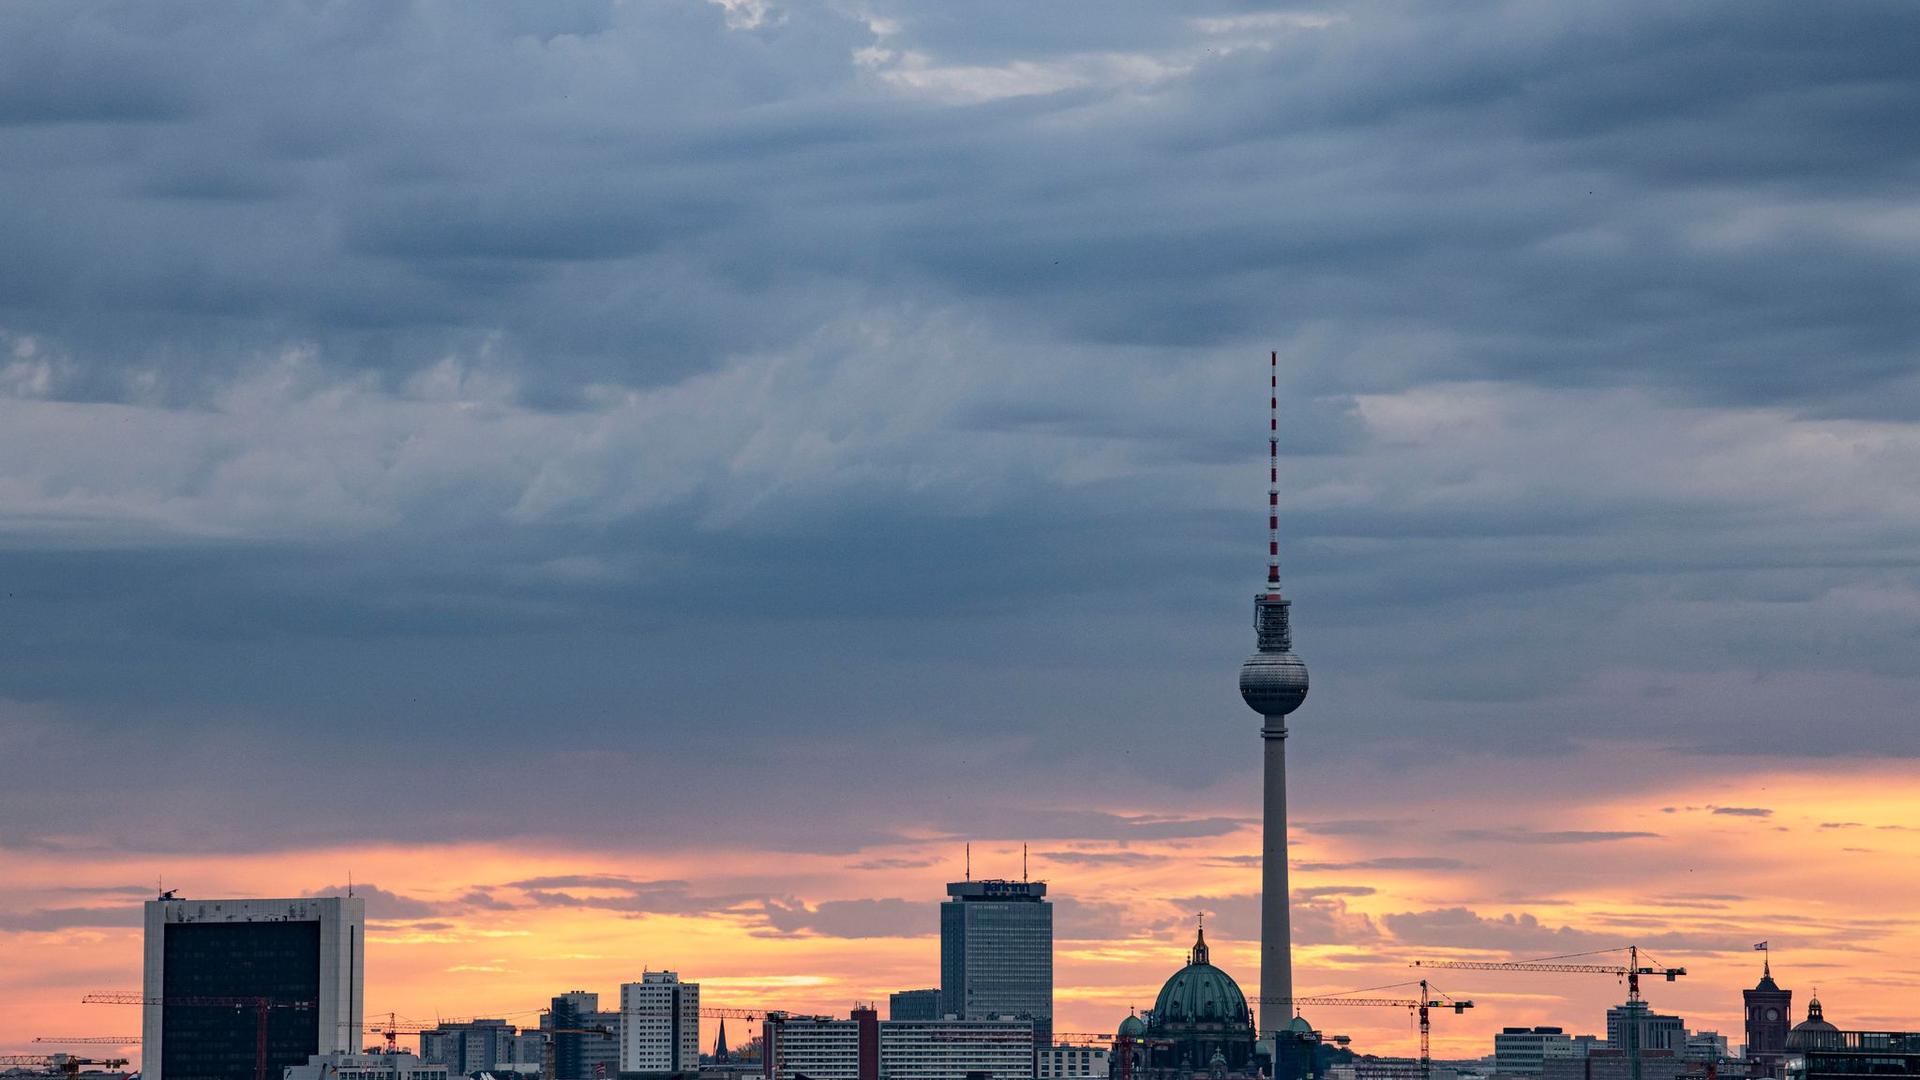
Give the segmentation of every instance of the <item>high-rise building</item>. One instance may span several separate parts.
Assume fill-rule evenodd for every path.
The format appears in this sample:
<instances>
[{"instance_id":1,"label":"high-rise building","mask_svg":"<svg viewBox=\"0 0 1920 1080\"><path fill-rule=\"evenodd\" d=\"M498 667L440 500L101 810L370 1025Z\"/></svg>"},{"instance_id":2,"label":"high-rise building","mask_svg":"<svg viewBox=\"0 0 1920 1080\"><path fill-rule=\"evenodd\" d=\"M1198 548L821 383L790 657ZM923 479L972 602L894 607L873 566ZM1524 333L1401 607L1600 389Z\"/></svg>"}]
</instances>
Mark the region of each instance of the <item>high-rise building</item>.
<instances>
[{"instance_id":1,"label":"high-rise building","mask_svg":"<svg viewBox=\"0 0 1920 1080\"><path fill-rule=\"evenodd\" d=\"M699 984L684 982L672 971L646 971L641 982L622 984L620 994L620 1071L625 1072L666 1073L699 1069Z\"/></svg>"},{"instance_id":2,"label":"high-rise building","mask_svg":"<svg viewBox=\"0 0 1920 1080\"><path fill-rule=\"evenodd\" d=\"M1273 1075L1279 1080L1291 1080L1302 1073L1308 1058L1305 1047L1292 1048L1282 1045L1283 1028L1291 1027L1292 976L1290 942L1285 740L1288 734L1285 718L1301 706L1308 691L1308 674L1303 661L1293 653L1289 602L1281 593L1278 548L1277 352L1270 354L1268 561L1266 580L1254 599L1257 651L1242 664L1238 683L1245 703L1263 717L1264 771L1260 996L1257 1020L1262 1037L1273 1041L1275 1057Z\"/></svg>"},{"instance_id":3,"label":"high-rise building","mask_svg":"<svg viewBox=\"0 0 1920 1080\"><path fill-rule=\"evenodd\" d=\"M1549 1056L1571 1056L1572 1038L1559 1027L1506 1027L1494 1036L1495 1072L1503 1075L1538 1076L1542 1071L1542 1061Z\"/></svg>"},{"instance_id":4,"label":"high-rise building","mask_svg":"<svg viewBox=\"0 0 1920 1080\"><path fill-rule=\"evenodd\" d=\"M766 1080L919 1080L1032 1080L1034 1073L1033 1021L1023 1019L879 1021L875 1009L856 1009L850 1018L771 1016L763 1025L762 1077Z\"/></svg>"},{"instance_id":5,"label":"high-rise building","mask_svg":"<svg viewBox=\"0 0 1920 1080\"><path fill-rule=\"evenodd\" d=\"M1792 991L1780 987L1771 977L1769 956L1763 960L1763 976L1754 988L1743 991L1745 1012L1744 1025L1746 1043L1744 1053L1749 1065L1750 1075L1780 1076L1786 1051L1786 1041L1791 1020Z\"/></svg>"},{"instance_id":6,"label":"high-rise building","mask_svg":"<svg viewBox=\"0 0 1920 1080\"><path fill-rule=\"evenodd\" d=\"M258 1011L233 1006L234 998L265 1002L265 1057L268 1076L278 1076L284 1067L305 1065L313 1055L357 1050L362 1032L365 899L351 896L262 900L182 900L168 896L145 903L144 994L165 1004L147 1004L143 1024L143 1075L151 1080L254 1080L259 1043Z\"/></svg>"},{"instance_id":7,"label":"high-rise building","mask_svg":"<svg viewBox=\"0 0 1920 1080\"><path fill-rule=\"evenodd\" d=\"M614 1080L619 1071L621 1015L618 1011L600 1010L597 992L571 991L552 999L549 1011L541 1020L541 1027L552 1032L550 1053L553 1059L555 1080Z\"/></svg>"},{"instance_id":8,"label":"high-rise building","mask_svg":"<svg viewBox=\"0 0 1920 1080\"><path fill-rule=\"evenodd\" d=\"M469 1022L442 1023L432 1030L420 1032L420 1059L426 1063L446 1065L450 1073L463 1076L482 1071L490 1072L504 1070L515 1064L515 1027L502 1019L477 1019Z\"/></svg>"},{"instance_id":9,"label":"high-rise building","mask_svg":"<svg viewBox=\"0 0 1920 1080\"><path fill-rule=\"evenodd\" d=\"M1607 1013L1607 1042L1609 1047L1630 1054L1637 1048L1642 1052L1652 1050L1669 1051L1677 1055L1686 1050L1687 1036L1683 1017L1654 1013L1646 1001L1629 1001L1609 1009Z\"/></svg>"},{"instance_id":10,"label":"high-rise building","mask_svg":"<svg viewBox=\"0 0 1920 1080\"><path fill-rule=\"evenodd\" d=\"M947 884L948 900L941 905L941 1015L973 1020L994 1016L1032 1018L1039 1045L1050 1044L1052 1008L1052 904L1045 899L1046 885L1042 882L999 880L970 880Z\"/></svg>"},{"instance_id":11,"label":"high-rise building","mask_svg":"<svg viewBox=\"0 0 1920 1080\"><path fill-rule=\"evenodd\" d=\"M936 988L896 991L889 995L889 1020L933 1020L941 1017L940 989Z\"/></svg>"}]
</instances>

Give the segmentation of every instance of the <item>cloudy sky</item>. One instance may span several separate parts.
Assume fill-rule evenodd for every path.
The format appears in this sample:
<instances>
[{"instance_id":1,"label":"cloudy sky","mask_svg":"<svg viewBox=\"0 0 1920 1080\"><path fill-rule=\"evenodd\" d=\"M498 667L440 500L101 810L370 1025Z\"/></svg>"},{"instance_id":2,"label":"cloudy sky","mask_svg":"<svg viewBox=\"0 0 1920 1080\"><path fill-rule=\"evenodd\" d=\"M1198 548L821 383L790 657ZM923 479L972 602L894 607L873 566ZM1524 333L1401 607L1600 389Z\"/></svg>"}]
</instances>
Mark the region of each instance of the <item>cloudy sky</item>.
<instances>
[{"instance_id":1,"label":"cloudy sky","mask_svg":"<svg viewBox=\"0 0 1920 1080\"><path fill-rule=\"evenodd\" d=\"M1016 874L1022 841L1059 899L1058 1027L1107 1031L1176 967L1196 911L1214 912L1215 956L1255 990L1258 723L1234 691L1263 559L1265 361L1280 350L1284 571L1315 688L1291 740L1301 990L1319 992L1402 980L1413 957L1517 957L1638 943L1694 973L1653 1000L1733 1036L1761 938L1801 996L1815 985L1842 1027L1920 1025L1920 767L1920 375L1919 10L1909 3L1047 4L918 0L115 4L17 0L0 6L0 862L0 1051L42 1035L134 1031L136 1015L76 1003L82 992L138 985L137 904L160 879L192 896L297 894L362 882L371 907L368 1006L405 1015L529 1014L553 993L677 967L719 1004L828 1009L936 980L934 904L972 839L976 872ZM1462 974L1442 985L1481 1007L1439 1025L1446 1052L1479 1055L1502 1023L1598 1028L1613 982ZM1383 1054L1413 1049L1399 1014L1315 1016Z\"/></svg>"}]
</instances>

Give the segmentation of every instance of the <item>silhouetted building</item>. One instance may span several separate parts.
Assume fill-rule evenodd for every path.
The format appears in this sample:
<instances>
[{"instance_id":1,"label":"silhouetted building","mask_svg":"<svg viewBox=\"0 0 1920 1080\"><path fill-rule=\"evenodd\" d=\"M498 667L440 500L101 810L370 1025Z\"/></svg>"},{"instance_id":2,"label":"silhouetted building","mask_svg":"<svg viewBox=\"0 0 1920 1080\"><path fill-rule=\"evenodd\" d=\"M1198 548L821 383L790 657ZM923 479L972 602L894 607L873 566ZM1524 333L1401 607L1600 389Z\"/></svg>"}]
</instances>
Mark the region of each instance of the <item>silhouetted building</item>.
<instances>
[{"instance_id":1,"label":"silhouetted building","mask_svg":"<svg viewBox=\"0 0 1920 1080\"><path fill-rule=\"evenodd\" d=\"M1770 958L1763 962L1763 977L1754 988L1743 991L1745 1010L1745 1054L1752 1074L1779 1076L1786 1050L1786 1040L1790 1023L1792 991L1778 986L1770 975Z\"/></svg>"},{"instance_id":2,"label":"silhouetted building","mask_svg":"<svg viewBox=\"0 0 1920 1080\"><path fill-rule=\"evenodd\" d=\"M552 1055L554 1080L613 1080L619 1071L621 1015L616 1011L600 1010L597 992L571 991L552 999L549 1012L541 1018L541 1027L551 1032L551 1047L546 1051Z\"/></svg>"},{"instance_id":3,"label":"silhouetted building","mask_svg":"<svg viewBox=\"0 0 1920 1080\"><path fill-rule=\"evenodd\" d=\"M412 1054L360 1053L331 1053L312 1055L303 1063L286 1067L281 1080L449 1080L449 1066L443 1063L427 1062Z\"/></svg>"},{"instance_id":4,"label":"silhouetted building","mask_svg":"<svg viewBox=\"0 0 1920 1080\"><path fill-rule=\"evenodd\" d=\"M896 991L889 995L889 1020L932 1020L940 1018L940 990L936 988Z\"/></svg>"},{"instance_id":5,"label":"silhouetted building","mask_svg":"<svg viewBox=\"0 0 1920 1080\"><path fill-rule=\"evenodd\" d=\"M1037 1045L1051 1044L1053 955L1052 948L1053 911L1043 882L996 880L966 881L947 884L948 900L941 905L941 962L940 1015L979 1020L992 1016L1033 1018Z\"/></svg>"},{"instance_id":6,"label":"silhouetted building","mask_svg":"<svg viewBox=\"0 0 1920 1080\"><path fill-rule=\"evenodd\" d=\"M1683 1017L1654 1013L1646 1001L1629 1001L1609 1009L1607 1013L1607 1041L1609 1048L1629 1053L1637 1047L1641 1051L1655 1050L1672 1051L1677 1057L1686 1047L1687 1035Z\"/></svg>"},{"instance_id":7,"label":"silhouetted building","mask_svg":"<svg viewBox=\"0 0 1920 1080\"><path fill-rule=\"evenodd\" d=\"M514 1064L516 1028L502 1019L477 1019L469 1022L440 1024L434 1030L420 1032L420 1058L424 1063L445 1065L452 1075L465 1076L475 1072L504 1070Z\"/></svg>"},{"instance_id":8,"label":"silhouetted building","mask_svg":"<svg viewBox=\"0 0 1920 1080\"><path fill-rule=\"evenodd\" d=\"M1541 1080L1634 1080L1634 1064L1625 1050L1609 1047L1592 1049L1586 1056L1568 1057L1549 1057L1543 1060ZM1678 1053L1672 1050L1642 1050L1639 1066L1639 1080L1679 1080L1685 1063Z\"/></svg>"},{"instance_id":9,"label":"silhouetted building","mask_svg":"<svg viewBox=\"0 0 1920 1080\"><path fill-rule=\"evenodd\" d=\"M1210 952L1201 929L1198 933L1187 964L1165 982L1145 1023L1149 1047L1147 1058L1152 1069L1190 1073L1208 1071L1217 1055L1226 1072L1245 1075L1252 1064L1256 1039L1254 1020L1243 992L1232 977L1210 963Z\"/></svg>"},{"instance_id":10,"label":"silhouetted building","mask_svg":"<svg viewBox=\"0 0 1920 1080\"><path fill-rule=\"evenodd\" d=\"M1785 1072L1786 1080L1853 1080L1865 1076L1892 1077L1920 1077L1920 1032L1877 1032L1840 1030L1820 1016L1817 1000L1810 1004L1810 1021L1797 1026L1789 1033Z\"/></svg>"},{"instance_id":11,"label":"silhouetted building","mask_svg":"<svg viewBox=\"0 0 1920 1080\"><path fill-rule=\"evenodd\" d=\"M185 900L162 897L145 905L144 993L165 1003L146 1005L143 1024L143 1075L151 1080L255 1080L259 1013L252 1007L236 1008L233 998L266 1001L265 1048L267 1075L276 1077L288 1066L304 1066L312 1055L354 1051L362 1031L365 900L353 896L264 900Z\"/></svg>"}]
</instances>

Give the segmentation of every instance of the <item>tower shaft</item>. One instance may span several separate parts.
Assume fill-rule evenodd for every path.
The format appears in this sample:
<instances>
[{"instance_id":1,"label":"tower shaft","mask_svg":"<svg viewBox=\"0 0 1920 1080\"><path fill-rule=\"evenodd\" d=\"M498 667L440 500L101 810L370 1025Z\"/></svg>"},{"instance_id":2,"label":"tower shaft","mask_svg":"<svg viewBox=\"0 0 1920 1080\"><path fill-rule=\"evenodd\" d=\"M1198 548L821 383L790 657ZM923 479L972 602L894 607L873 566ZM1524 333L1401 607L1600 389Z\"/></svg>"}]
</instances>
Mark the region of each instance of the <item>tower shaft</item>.
<instances>
[{"instance_id":1,"label":"tower shaft","mask_svg":"<svg viewBox=\"0 0 1920 1080\"><path fill-rule=\"evenodd\" d=\"M1284 1002L1293 997L1290 939L1290 902L1286 776L1286 729L1284 716L1267 716L1262 733L1264 744L1264 784L1262 905L1260 991L1263 1002L1258 1014L1262 1037L1273 1037L1289 1020L1289 1008Z\"/></svg>"}]
</instances>

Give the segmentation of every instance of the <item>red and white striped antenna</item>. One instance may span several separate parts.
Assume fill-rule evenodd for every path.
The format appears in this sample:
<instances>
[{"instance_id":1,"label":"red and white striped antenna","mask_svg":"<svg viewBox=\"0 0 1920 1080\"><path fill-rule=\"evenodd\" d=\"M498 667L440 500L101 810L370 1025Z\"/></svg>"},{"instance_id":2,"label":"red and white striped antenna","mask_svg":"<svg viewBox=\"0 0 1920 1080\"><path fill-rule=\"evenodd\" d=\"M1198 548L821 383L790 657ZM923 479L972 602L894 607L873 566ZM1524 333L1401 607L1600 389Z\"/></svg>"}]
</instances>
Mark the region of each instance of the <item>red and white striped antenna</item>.
<instances>
[{"instance_id":1,"label":"red and white striped antenna","mask_svg":"<svg viewBox=\"0 0 1920 1080\"><path fill-rule=\"evenodd\" d=\"M1278 597L1280 589L1277 508L1278 495L1277 404L1277 350L1270 353L1270 394L1269 449L1270 482L1269 491L1269 563L1267 579L1267 591L1269 596Z\"/></svg>"}]
</instances>

